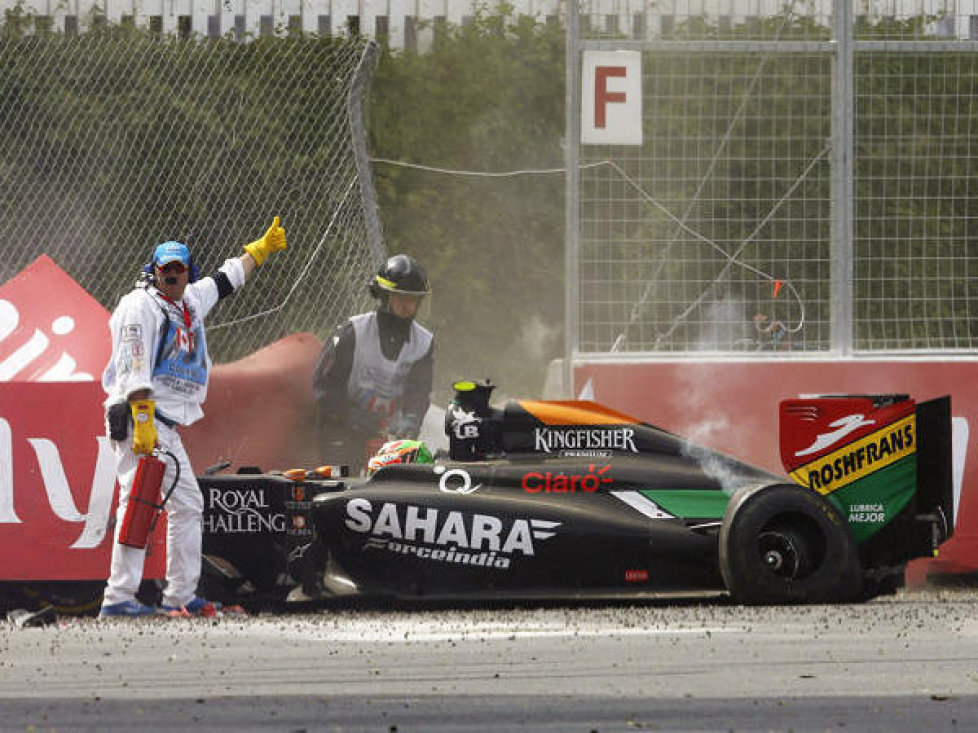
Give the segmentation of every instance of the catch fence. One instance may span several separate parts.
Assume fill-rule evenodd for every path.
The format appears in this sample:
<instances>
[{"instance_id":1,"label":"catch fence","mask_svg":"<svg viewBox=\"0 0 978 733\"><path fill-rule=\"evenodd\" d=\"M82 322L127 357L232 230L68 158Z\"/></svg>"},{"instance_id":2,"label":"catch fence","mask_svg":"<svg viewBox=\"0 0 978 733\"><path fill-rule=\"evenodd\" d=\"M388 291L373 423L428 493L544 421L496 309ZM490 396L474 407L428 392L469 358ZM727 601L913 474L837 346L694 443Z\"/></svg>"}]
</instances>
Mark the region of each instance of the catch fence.
<instances>
[{"instance_id":1,"label":"catch fence","mask_svg":"<svg viewBox=\"0 0 978 733\"><path fill-rule=\"evenodd\" d=\"M226 257L241 255L241 246L263 234L275 215L281 215L290 246L212 315L208 343L216 360L236 359L295 331L326 333L370 301L365 285L385 255L365 146L363 103L377 54L375 44L361 39L259 39L245 45L229 40L182 40L132 28L110 27L82 35L0 36L0 217L5 222L0 238L0 282L6 281L43 253L50 256L109 310L131 288L156 244L172 238L189 244L204 275L216 269Z\"/></svg>"},{"instance_id":2,"label":"catch fence","mask_svg":"<svg viewBox=\"0 0 978 733\"><path fill-rule=\"evenodd\" d=\"M973 353L978 343L978 245L975 216L978 192L978 43L969 39L974 19L950 6L856 5L848 1L746 5L735 0L661 5L653 26L625 33L607 23L608 4L594 0L572 5L568 23L568 243L567 358L638 357L709 353L742 355L753 352L851 356L881 353ZM581 144L582 58L591 51L638 51L641 60L642 144Z\"/></svg>"}]
</instances>

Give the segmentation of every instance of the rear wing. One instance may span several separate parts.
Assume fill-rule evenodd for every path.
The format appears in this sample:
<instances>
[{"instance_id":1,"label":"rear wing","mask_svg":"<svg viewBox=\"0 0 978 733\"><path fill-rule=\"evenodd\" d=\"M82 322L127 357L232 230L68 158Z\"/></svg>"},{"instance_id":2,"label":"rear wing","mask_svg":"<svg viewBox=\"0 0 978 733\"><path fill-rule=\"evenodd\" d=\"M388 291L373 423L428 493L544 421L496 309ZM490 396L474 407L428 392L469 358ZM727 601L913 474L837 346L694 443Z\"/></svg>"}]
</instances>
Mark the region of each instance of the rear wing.
<instances>
[{"instance_id":1,"label":"rear wing","mask_svg":"<svg viewBox=\"0 0 978 733\"><path fill-rule=\"evenodd\" d=\"M882 395L822 395L782 401L780 408L780 447L783 466L796 482L819 493L836 505L847 519L858 541L873 540L910 557L927 556L952 535L954 522L953 509L950 396L918 403L902 393Z\"/></svg>"}]
</instances>

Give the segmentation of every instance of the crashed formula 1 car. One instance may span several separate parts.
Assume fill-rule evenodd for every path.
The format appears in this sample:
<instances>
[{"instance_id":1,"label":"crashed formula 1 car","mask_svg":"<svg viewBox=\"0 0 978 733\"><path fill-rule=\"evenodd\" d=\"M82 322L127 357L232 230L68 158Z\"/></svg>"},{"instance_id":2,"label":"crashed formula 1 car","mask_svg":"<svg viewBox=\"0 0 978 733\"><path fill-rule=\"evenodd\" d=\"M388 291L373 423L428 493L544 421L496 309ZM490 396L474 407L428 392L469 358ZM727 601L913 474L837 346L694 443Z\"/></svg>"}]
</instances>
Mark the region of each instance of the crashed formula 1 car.
<instances>
[{"instance_id":1,"label":"crashed formula 1 car","mask_svg":"<svg viewBox=\"0 0 978 733\"><path fill-rule=\"evenodd\" d=\"M668 592L727 591L736 602L751 604L846 602L864 600L900 587L908 560L932 555L953 529L950 457L950 400L946 397L917 404L905 395L830 396L782 401L780 409L781 456L790 478L761 470L589 401L510 401L501 408L490 407L491 384L462 381L445 416L450 451L427 462L389 462L367 478L256 474L215 475L200 478L206 506L204 547L210 596L247 604L249 594L296 592L300 578L309 595L443 599L632 597Z\"/></svg>"}]
</instances>

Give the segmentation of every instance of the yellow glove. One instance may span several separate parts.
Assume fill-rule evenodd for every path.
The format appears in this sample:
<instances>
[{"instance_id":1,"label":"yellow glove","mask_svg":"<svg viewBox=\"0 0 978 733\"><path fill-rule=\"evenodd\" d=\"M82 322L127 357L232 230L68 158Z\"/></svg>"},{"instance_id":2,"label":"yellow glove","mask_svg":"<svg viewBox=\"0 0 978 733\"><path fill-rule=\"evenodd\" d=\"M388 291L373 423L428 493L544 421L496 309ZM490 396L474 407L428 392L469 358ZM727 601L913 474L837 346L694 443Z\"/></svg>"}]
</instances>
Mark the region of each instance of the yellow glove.
<instances>
[{"instance_id":1,"label":"yellow glove","mask_svg":"<svg viewBox=\"0 0 978 733\"><path fill-rule=\"evenodd\" d=\"M244 250L252 256L258 266L261 266L268 255L274 252L280 251L286 248L286 236L285 229L280 226L280 220L279 216L275 216L272 224L263 237L244 246Z\"/></svg>"},{"instance_id":2,"label":"yellow glove","mask_svg":"<svg viewBox=\"0 0 978 733\"><path fill-rule=\"evenodd\" d=\"M130 402L133 419L132 451L137 454L151 454L157 442L157 435L154 423L154 415L155 401L146 399Z\"/></svg>"}]
</instances>

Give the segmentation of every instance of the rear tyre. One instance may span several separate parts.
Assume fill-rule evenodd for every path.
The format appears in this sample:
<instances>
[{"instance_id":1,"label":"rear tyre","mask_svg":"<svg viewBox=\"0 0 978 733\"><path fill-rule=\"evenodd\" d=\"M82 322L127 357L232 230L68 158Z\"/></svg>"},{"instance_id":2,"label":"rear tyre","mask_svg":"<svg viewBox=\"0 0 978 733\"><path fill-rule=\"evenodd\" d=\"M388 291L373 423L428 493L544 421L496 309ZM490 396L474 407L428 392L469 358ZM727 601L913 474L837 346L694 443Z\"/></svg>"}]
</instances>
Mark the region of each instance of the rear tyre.
<instances>
[{"instance_id":1,"label":"rear tyre","mask_svg":"<svg viewBox=\"0 0 978 733\"><path fill-rule=\"evenodd\" d=\"M845 602L859 598L861 579L857 545L851 530L837 509L816 492L791 483L749 487L739 490L728 504L720 533L719 557L721 574L728 590L735 602L755 605Z\"/></svg>"},{"instance_id":2,"label":"rear tyre","mask_svg":"<svg viewBox=\"0 0 978 733\"><path fill-rule=\"evenodd\" d=\"M896 594L899 590L905 586L906 563L893 568L885 569L879 569L869 572L863 572L862 587L859 599L863 601L867 601L879 596L887 596Z\"/></svg>"}]
</instances>

